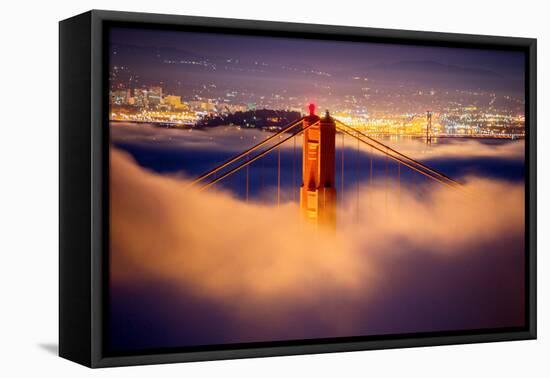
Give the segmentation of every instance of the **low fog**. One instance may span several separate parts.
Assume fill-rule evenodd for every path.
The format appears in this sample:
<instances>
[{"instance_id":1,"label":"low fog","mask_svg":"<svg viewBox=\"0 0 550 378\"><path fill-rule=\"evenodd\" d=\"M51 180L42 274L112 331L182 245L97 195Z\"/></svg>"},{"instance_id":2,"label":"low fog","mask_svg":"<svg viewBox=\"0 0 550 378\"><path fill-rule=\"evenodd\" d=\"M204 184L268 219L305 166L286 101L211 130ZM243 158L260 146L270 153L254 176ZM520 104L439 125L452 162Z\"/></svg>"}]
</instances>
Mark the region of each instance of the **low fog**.
<instances>
[{"instance_id":1,"label":"low fog","mask_svg":"<svg viewBox=\"0 0 550 378\"><path fill-rule=\"evenodd\" d=\"M245 202L222 190L199 191L188 188L186 178L156 174L138 166L128 153L111 148L111 286L113 297L113 338L115 346L146 347L321 337L493 327L521 325L523 321L523 285L524 189L522 184L470 177L466 179L467 195L436 185L424 189L421 196L394 185L365 185L345 195L351 199L339 210L337 231L314 227L301 219L297 203L284 203L279 207L259 202ZM130 315L132 322L123 321Z\"/></svg>"},{"instance_id":2,"label":"low fog","mask_svg":"<svg viewBox=\"0 0 550 378\"><path fill-rule=\"evenodd\" d=\"M250 147L273 135L272 133L255 129L245 129L237 130L236 126L224 126L206 129L189 129L185 130L155 127L151 125L137 125L129 123L117 123L110 127L111 140L116 144L120 143L138 146L176 147L187 150L200 149L207 149L225 152L240 152L246 147ZM429 159L443 157L469 158L490 157L513 158L523 158L525 151L525 143L521 140L510 143L496 145L489 141L441 138L435 141L431 148L422 142L422 138L408 138L404 137L397 140L391 138L383 141L401 152L418 158ZM355 150L355 143L350 137L346 137L348 148L352 145ZM293 143L284 143L280 148L287 149L293 149ZM370 151L370 147L361 144L360 149L364 151ZM297 136L297 143L301 146L301 136ZM341 145L340 135L337 141L337 148Z\"/></svg>"}]
</instances>

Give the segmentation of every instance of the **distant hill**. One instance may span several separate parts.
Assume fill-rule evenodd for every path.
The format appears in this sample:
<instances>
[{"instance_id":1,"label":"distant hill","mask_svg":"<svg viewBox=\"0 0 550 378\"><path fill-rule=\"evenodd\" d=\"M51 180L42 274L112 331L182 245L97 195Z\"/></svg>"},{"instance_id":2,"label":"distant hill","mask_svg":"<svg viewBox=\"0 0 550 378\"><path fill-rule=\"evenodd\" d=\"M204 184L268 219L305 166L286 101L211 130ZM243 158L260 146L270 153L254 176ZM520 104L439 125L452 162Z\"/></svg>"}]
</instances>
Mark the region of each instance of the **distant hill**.
<instances>
[{"instance_id":1,"label":"distant hill","mask_svg":"<svg viewBox=\"0 0 550 378\"><path fill-rule=\"evenodd\" d=\"M373 67L374 70L381 71L403 72L408 74L415 73L428 73L432 75L458 75L475 76L483 78L502 78L503 76L493 71L481 68L471 68L445 64L433 61L401 61L396 63L386 64L380 64Z\"/></svg>"},{"instance_id":2,"label":"distant hill","mask_svg":"<svg viewBox=\"0 0 550 378\"><path fill-rule=\"evenodd\" d=\"M513 91L518 93L522 93L522 78L518 79L513 79L502 75L494 71L477 67L465 67L457 65L444 64L439 62L431 61L400 61L395 63L383 64L378 64L364 69L371 82L387 86L399 85L447 89L451 88L456 89L490 91Z\"/></svg>"},{"instance_id":3,"label":"distant hill","mask_svg":"<svg viewBox=\"0 0 550 378\"><path fill-rule=\"evenodd\" d=\"M290 111L263 109L258 109L260 110L240 111L224 115L206 116L197 122L197 126L206 127L211 127L225 125L234 125L253 128L263 128L273 126L284 126L300 118L301 114L295 111Z\"/></svg>"}]
</instances>

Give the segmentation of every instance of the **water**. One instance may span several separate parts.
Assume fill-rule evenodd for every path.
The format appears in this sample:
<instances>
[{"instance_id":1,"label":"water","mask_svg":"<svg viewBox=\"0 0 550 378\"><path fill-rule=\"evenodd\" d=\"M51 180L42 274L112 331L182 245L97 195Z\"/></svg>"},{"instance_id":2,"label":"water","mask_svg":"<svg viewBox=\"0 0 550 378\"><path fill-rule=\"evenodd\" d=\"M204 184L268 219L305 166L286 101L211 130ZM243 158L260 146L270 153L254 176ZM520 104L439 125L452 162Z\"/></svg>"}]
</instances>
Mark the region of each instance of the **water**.
<instances>
[{"instance_id":1,"label":"water","mask_svg":"<svg viewBox=\"0 0 550 378\"><path fill-rule=\"evenodd\" d=\"M141 167L163 174L182 175L188 178L195 178L273 134L253 129L243 129L233 126L226 126L203 130L175 129L160 128L145 124L116 124L111 125L111 141L114 146L131 154ZM460 182L464 182L469 177L474 176L512 181L524 181L524 140L500 140L440 139L428 146L421 138L400 137L378 138L378 140ZM215 184L212 188L222 188L243 199L247 196L246 183L248 174L248 200L277 201L278 167L280 165L280 201L298 201L302 170L302 138L297 136L253 163ZM422 191L429 183L438 184L347 136L337 134L336 139L336 188L339 193L352 190L359 185L376 185L399 186L401 190Z\"/></svg>"}]
</instances>

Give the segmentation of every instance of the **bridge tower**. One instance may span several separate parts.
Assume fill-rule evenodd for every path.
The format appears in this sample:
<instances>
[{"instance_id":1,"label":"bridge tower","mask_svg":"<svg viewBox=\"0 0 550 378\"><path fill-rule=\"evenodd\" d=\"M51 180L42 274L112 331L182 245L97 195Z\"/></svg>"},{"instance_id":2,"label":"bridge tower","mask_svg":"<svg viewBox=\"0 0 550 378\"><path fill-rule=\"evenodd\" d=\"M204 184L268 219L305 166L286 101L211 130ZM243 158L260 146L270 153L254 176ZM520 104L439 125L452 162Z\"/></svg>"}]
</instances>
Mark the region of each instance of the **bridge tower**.
<instances>
[{"instance_id":1,"label":"bridge tower","mask_svg":"<svg viewBox=\"0 0 550 378\"><path fill-rule=\"evenodd\" d=\"M432 112L428 110L426 113L427 118L426 121L426 143L429 144L432 142Z\"/></svg>"},{"instance_id":2,"label":"bridge tower","mask_svg":"<svg viewBox=\"0 0 550 378\"><path fill-rule=\"evenodd\" d=\"M302 183L300 193L300 208L308 220L315 224L332 227L336 227L336 196L335 173L335 143L336 127L335 122L330 116L328 110L323 118L319 118L315 113L315 104L309 104L309 116L305 117L303 127L319 122L321 123L304 131L302 156L303 160Z\"/></svg>"}]
</instances>

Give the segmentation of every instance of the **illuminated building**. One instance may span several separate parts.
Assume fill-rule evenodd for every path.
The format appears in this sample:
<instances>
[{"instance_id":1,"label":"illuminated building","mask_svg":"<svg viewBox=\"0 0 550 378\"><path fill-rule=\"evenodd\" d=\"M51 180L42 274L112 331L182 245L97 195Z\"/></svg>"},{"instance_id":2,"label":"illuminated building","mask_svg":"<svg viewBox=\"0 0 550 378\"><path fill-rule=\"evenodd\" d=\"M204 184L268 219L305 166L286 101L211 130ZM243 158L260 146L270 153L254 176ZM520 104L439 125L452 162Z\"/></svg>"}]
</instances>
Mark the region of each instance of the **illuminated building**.
<instances>
[{"instance_id":1,"label":"illuminated building","mask_svg":"<svg viewBox=\"0 0 550 378\"><path fill-rule=\"evenodd\" d=\"M200 101L192 100L194 101L189 101L189 104L193 110L207 112L214 112L216 109L216 104L212 102L208 101Z\"/></svg>"},{"instance_id":2,"label":"illuminated building","mask_svg":"<svg viewBox=\"0 0 550 378\"><path fill-rule=\"evenodd\" d=\"M116 89L111 91L111 103L118 105L127 105L130 97L130 91L127 89Z\"/></svg>"},{"instance_id":3,"label":"illuminated building","mask_svg":"<svg viewBox=\"0 0 550 378\"><path fill-rule=\"evenodd\" d=\"M162 100L162 88L160 87L151 87L148 92L147 95L148 102L148 106L152 107L156 107L161 104Z\"/></svg>"},{"instance_id":4,"label":"illuminated building","mask_svg":"<svg viewBox=\"0 0 550 378\"><path fill-rule=\"evenodd\" d=\"M163 98L163 103L173 110L178 111L184 111L188 109L187 105L181 102L181 96L169 95L168 95Z\"/></svg>"},{"instance_id":5,"label":"illuminated building","mask_svg":"<svg viewBox=\"0 0 550 378\"><path fill-rule=\"evenodd\" d=\"M149 92L145 89L136 89L134 90L135 104L136 106L145 108L148 107L148 101L147 92Z\"/></svg>"}]
</instances>

